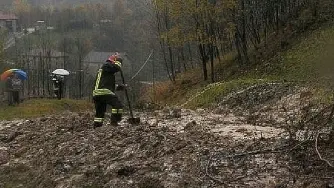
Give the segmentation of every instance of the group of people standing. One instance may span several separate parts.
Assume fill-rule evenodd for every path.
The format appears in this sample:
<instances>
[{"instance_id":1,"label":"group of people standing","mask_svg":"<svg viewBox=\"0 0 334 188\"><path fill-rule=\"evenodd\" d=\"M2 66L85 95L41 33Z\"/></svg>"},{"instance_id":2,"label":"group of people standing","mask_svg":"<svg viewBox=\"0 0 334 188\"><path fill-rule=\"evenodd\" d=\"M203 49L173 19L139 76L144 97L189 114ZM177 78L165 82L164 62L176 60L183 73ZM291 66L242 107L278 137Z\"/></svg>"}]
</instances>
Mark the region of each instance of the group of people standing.
<instances>
[{"instance_id":1,"label":"group of people standing","mask_svg":"<svg viewBox=\"0 0 334 188\"><path fill-rule=\"evenodd\" d=\"M8 105L11 106L13 106L18 105L21 101L20 94L23 88L23 82L18 76L16 73L14 73L8 77L6 81L6 88ZM51 77L53 85L53 89L54 97L55 97L60 100L63 96L63 90L64 76L53 74Z\"/></svg>"},{"instance_id":2,"label":"group of people standing","mask_svg":"<svg viewBox=\"0 0 334 188\"><path fill-rule=\"evenodd\" d=\"M112 107L111 112L111 116L110 123L113 125L117 125L122 120L123 108L123 104L115 93L116 91L125 90L127 86L126 84L116 84L115 74L122 71L121 69L123 61L121 57L116 53L108 58L98 71L97 74L95 84L93 91L93 98L95 105L95 114L93 128L101 127L103 125L105 114L107 109L107 105L110 105ZM14 73L8 77L6 81L6 85L8 96L8 104L11 105L20 104L20 93L23 88L23 83L16 73ZM63 95L64 80L64 76L55 74L51 74L51 79L53 83L53 88L54 94L56 98L61 99ZM122 77L124 82L123 74Z\"/></svg>"}]
</instances>

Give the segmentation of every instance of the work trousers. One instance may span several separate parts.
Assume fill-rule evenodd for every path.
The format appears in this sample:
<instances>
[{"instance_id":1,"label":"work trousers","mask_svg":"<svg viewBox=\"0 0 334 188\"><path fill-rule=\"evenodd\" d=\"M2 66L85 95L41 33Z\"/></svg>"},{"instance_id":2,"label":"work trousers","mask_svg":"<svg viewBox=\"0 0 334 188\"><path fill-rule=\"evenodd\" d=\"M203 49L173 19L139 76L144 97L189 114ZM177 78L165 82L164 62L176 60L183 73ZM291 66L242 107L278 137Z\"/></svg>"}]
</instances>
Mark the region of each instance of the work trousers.
<instances>
[{"instance_id":1,"label":"work trousers","mask_svg":"<svg viewBox=\"0 0 334 188\"><path fill-rule=\"evenodd\" d=\"M110 94L106 95L102 95L94 96L93 99L95 104L95 108L96 114L95 113L94 123L97 124L102 124L104 120L105 113L107 109L107 105L109 105L112 107L111 114L111 123L116 123L122 120L123 109L123 105L119 100L117 96L113 94Z\"/></svg>"},{"instance_id":2,"label":"work trousers","mask_svg":"<svg viewBox=\"0 0 334 188\"><path fill-rule=\"evenodd\" d=\"M8 93L7 91L7 98L8 104L9 106L13 105L13 94L10 90Z\"/></svg>"},{"instance_id":3,"label":"work trousers","mask_svg":"<svg viewBox=\"0 0 334 188\"><path fill-rule=\"evenodd\" d=\"M13 98L14 105L15 104L19 104L20 102L20 95L19 97L20 93L19 91L14 91L12 92Z\"/></svg>"},{"instance_id":4,"label":"work trousers","mask_svg":"<svg viewBox=\"0 0 334 188\"><path fill-rule=\"evenodd\" d=\"M18 103L20 103L19 92L20 91L9 91L8 93L7 91L8 105L20 104Z\"/></svg>"},{"instance_id":5,"label":"work trousers","mask_svg":"<svg viewBox=\"0 0 334 188\"><path fill-rule=\"evenodd\" d=\"M62 100L61 99L63 96L62 88L56 88L58 89L54 89L54 93L56 96L58 100Z\"/></svg>"}]
</instances>

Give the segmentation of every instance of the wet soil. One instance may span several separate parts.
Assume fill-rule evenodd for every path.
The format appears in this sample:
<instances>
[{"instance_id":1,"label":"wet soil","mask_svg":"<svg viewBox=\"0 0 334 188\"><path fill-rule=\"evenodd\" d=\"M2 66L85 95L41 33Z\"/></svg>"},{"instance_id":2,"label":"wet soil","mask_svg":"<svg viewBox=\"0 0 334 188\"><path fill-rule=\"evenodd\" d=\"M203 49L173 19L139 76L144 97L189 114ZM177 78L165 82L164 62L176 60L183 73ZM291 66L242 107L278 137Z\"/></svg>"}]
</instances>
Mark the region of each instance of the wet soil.
<instances>
[{"instance_id":1,"label":"wet soil","mask_svg":"<svg viewBox=\"0 0 334 188\"><path fill-rule=\"evenodd\" d=\"M93 112L81 113L64 112L60 115L50 116L33 119L0 122L0 187L54 187L58 188L83 187L124 187L145 188L176 187L271 187L275 188L292 187L308 188L315 187L334 187L334 169L319 159L314 147L314 139L289 139L289 134L286 127L292 119L302 118L303 114L301 109L309 103L304 90L290 86L275 85L276 89L266 85L267 90L261 88L248 90L223 98L220 104L213 110L198 109L194 111L185 109L169 108L148 112L137 112L136 116L141 117L141 125L131 125L124 121L117 127L111 126L106 121L104 126L96 129L92 128ZM334 164L334 149L326 139L325 135L319 139L319 149L324 157ZM268 90L266 97L260 98L249 97L251 93L259 93ZM276 91L283 91L279 98L267 97ZM316 110L321 107L311 107ZM239 100L244 102L235 102Z\"/></svg>"}]
</instances>

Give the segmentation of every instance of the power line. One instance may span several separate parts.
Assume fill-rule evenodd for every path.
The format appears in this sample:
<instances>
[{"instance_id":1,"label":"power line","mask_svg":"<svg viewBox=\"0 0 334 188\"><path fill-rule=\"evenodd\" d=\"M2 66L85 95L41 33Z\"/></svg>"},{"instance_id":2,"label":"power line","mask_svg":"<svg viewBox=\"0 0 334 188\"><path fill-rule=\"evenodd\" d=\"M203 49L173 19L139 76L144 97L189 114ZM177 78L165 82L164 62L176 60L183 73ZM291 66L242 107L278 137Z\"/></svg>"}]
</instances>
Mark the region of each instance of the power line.
<instances>
[{"instance_id":1,"label":"power line","mask_svg":"<svg viewBox=\"0 0 334 188\"><path fill-rule=\"evenodd\" d=\"M137 72L138 73L134 74L130 80L131 81L138 75L148 62L153 53L153 50L151 50L151 52L149 56L142 66L141 67Z\"/></svg>"}]
</instances>

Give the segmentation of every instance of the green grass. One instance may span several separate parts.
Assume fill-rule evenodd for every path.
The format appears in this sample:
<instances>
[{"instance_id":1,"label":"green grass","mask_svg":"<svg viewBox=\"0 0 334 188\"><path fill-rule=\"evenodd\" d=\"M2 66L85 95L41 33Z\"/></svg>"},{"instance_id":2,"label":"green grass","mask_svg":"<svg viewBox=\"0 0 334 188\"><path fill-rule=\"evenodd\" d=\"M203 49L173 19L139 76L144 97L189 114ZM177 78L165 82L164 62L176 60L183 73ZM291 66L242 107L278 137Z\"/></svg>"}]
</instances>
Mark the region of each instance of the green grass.
<instances>
[{"instance_id":1,"label":"green grass","mask_svg":"<svg viewBox=\"0 0 334 188\"><path fill-rule=\"evenodd\" d=\"M334 76L334 23L328 23L315 30L304 34L293 43L295 43L289 50L279 53L273 58L268 60L264 63L259 64L245 76L255 78L260 78L283 79L291 81L300 81L315 82L318 84L319 82L327 84L329 78Z\"/></svg>"},{"instance_id":2,"label":"green grass","mask_svg":"<svg viewBox=\"0 0 334 188\"><path fill-rule=\"evenodd\" d=\"M242 79L238 80L234 80L226 82L222 82L208 85L200 92L192 98L189 99L188 103L184 106L188 108L193 109L200 107L204 108L208 108L212 106L214 104L216 104L222 100L223 96L225 96L232 92L237 91L241 89L249 87L249 86L261 83L267 82L270 80L254 79Z\"/></svg>"},{"instance_id":3,"label":"green grass","mask_svg":"<svg viewBox=\"0 0 334 188\"><path fill-rule=\"evenodd\" d=\"M17 106L10 106L2 105L0 108L0 120L4 120L21 119L28 118L39 117L44 115L59 114L65 111L80 112L89 110L93 109L92 107L92 103L84 100L78 100L64 99L60 100L52 99L31 99L33 100L28 100L22 103Z\"/></svg>"}]
</instances>

